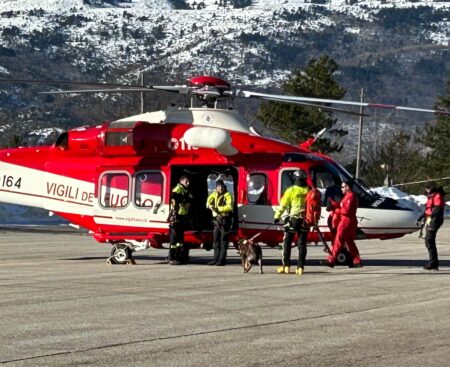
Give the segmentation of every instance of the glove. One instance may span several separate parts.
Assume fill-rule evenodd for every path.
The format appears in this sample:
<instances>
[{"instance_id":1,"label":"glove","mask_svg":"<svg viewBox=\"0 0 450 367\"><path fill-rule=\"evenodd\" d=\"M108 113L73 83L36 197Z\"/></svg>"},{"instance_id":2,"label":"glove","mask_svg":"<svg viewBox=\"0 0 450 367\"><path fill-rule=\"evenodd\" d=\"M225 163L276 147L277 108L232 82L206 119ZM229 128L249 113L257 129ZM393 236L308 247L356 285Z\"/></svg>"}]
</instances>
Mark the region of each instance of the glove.
<instances>
[{"instance_id":1,"label":"glove","mask_svg":"<svg viewBox=\"0 0 450 367\"><path fill-rule=\"evenodd\" d=\"M275 218L273 221L274 224L278 224L280 221L280 219L279 218Z\"/></svg>"}]
</instances>

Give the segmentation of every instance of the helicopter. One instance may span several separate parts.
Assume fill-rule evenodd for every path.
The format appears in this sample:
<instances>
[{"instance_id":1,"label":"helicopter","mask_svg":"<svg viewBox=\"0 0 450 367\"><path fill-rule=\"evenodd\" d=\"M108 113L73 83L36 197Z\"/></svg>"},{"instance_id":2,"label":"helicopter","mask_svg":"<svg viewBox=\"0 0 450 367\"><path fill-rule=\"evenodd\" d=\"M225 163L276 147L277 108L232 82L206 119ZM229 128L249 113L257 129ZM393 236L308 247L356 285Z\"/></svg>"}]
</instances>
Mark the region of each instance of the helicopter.
<instances>
[{"instance_id":1,"label":"helicopter","mask_svg":"<svg viewBox=\"0 0 450 367\"><path fill-rule=\"evenodd\" d=\"M212 216L206 205L207 196L214 190L216 180L223 180L234 199L234 220L229 238L231 242L237 242L239 238L259 236L258 241L272 247L278 246L283 236L282 225L273 223L273 215L283 193L293 182L295 174L300 169L306 172L308 185L324 192L329 187L354 177L329 156L309 150L315 139L296 145L257 134L236 110L219 108L220 102L236 98L252 98L320 107L332 111L341 109L328 106L334 104L450 114L446 111L423 109L399 106L271 94L235 89L222 78L206 75L191 77L185 85L163 86L137 86L105 85L101 88L78 90L60 90L48 92L54 94L91 93L143 93L161 91L184 94L191 98L191 107L169 107L165 110L143 113L90 127L82 127L62 132L51 146L21 147L0 150L0 202L43 208L64 218L73 225L87 229L96 241L112 245L110 260L114 263L126 263L133 253L150 248L162 248L169 238L170 194L182 175L188 175L190 179L190 191L195 200L191 206L193 226L185 234L185 241L191 248L204 247L212 241ZM358 216L358 239L387 239L400 237L417 230L417 212L400 206L396 200L379 196L371 191L356 179L353 188L359 199ZM325 214L318 223L324 239L329 241L333 236L328 228ZM319 233L312 231L308 233L308 242L319 242ZM201 107L193 106L196 99L201 100Z\"/></svg>"}]
</instances>

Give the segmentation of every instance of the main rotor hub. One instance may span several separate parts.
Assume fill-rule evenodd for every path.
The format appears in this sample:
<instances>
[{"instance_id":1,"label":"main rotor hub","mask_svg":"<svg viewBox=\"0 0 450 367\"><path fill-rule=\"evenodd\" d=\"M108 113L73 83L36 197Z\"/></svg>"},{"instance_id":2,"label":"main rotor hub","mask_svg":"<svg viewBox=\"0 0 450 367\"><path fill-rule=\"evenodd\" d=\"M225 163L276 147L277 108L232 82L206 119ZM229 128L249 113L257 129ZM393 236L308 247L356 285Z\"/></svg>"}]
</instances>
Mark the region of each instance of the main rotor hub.
<instances>
[{"instance_id":1,"label":"main rotor hub","mask_svg":"<svg viewBox=\"0 0 450 367\"><path fill-rule=\"evenodd\" d=\"M220 78L212 76L195 76L197 77L193 77L188 80L188 85L193 87L196 88L202 88L206 86L213 87L224 90L228 90L232 87L231 86L228 82Z\"/></svg>"},{"instance_id":2,"label":"main rotor hub","mask_svg":"<svg viewBox=\"0 0 450 367\"><path fill-rule=\"evenodd\" d=\"M224 99L229 98L233 96L233 92L231 90L231 85L226 81L220 78L212 76L197 76L193 77L187 81L188 86L191 88L192 94L196 95L200 99L206 102L208 106L212 107L215 102L220 99Z\"/></svg>"}]
</instances>

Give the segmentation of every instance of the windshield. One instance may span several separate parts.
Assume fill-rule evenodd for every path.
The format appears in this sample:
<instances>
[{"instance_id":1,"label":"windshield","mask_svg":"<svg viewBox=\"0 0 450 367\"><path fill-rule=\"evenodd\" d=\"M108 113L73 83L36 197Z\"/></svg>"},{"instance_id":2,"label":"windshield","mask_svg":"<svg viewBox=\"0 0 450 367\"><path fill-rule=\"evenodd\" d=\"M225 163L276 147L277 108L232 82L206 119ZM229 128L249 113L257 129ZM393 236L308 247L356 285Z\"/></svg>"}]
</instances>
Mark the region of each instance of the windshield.
<instances>
[{"instance_id":1,"label":"windshield","mask_svg":"<svg viewBox=\"0 0 450 367\"><path fill-rule=\"evenodd\" d=\"M372 202L378 198L378 196L373 194L366 186L359 181L355 180L351 174L342 166L334 162L330 162L323 160L317 165L310 168L313 185L320 190L325 190L333 186L341 187L340 186L343 180L354 180L353 190L362 201Z\"/></svg>"}]
</instances>

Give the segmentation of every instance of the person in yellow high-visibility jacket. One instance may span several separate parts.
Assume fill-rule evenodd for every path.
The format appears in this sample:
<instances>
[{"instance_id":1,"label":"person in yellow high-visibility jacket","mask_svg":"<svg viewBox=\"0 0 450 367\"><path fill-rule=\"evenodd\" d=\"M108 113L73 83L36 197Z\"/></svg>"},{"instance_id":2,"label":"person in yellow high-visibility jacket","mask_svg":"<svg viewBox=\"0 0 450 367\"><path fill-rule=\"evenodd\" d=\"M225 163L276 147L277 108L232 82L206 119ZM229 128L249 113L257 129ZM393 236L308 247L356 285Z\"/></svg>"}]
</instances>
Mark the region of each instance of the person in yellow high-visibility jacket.
<instances>
[{"instance_id":1,"label":"person in yellow high-visibility jacket","mask_svg":"<svg viewBox=\"0 0 450 367\"><path fill-rule=\"evenodd\" d=\"M171 200L170 204L171 208L168 219L169 225L169 253L168 258L169 264L174 265L186 264L188 262L189 254L189 247L184 244L184 233L189 224L190 206L193 198L189 190L189 178L185 175L181 175L179 182L173 189L171 195Z\"/></svg>"},{"instance_id":2,"label":"person in yellow high-visibility jacket","mask_svg":"<svg viewBox=\"0 0 450 367\"><path fill-rule=\"evenodd\" d=\"M304 225L304 221L306 204L306 196L309 190L306 180L307 176L304 171L300 170L294 173L294 184L286 190L280 201L280 205L274 216L274 224L279 223L282 215L287 210L288 216L285 221L286 225L284 226L283 251L282 266L277 269L277 272L281 274L290 272L290 267L291 247L295 234L297 234L297 245L299 252L298 266L296 270L296 274L301 275L304 271L307 249L306 245L307 239L308 226Z\"/></svg>"},{"instance_id":3,"label":"person in yellow high-visibility jacket","mask_svg":"<svg viewBox=\"0 0 450 367\"><path fill-rule=\"evenodd\" d=\"M222 266L226 265L226 259L228 244L228 233L231 227L233 210L233 200L232 195L228 192L223 180L216 180L216 190L208 196L206 206L212 211L214 227L213 234L214 258L212 262L207 264L210 265Z\"/></svg>"}]
</instances>

